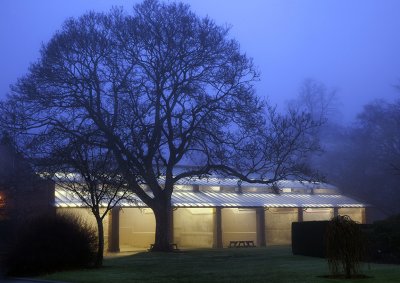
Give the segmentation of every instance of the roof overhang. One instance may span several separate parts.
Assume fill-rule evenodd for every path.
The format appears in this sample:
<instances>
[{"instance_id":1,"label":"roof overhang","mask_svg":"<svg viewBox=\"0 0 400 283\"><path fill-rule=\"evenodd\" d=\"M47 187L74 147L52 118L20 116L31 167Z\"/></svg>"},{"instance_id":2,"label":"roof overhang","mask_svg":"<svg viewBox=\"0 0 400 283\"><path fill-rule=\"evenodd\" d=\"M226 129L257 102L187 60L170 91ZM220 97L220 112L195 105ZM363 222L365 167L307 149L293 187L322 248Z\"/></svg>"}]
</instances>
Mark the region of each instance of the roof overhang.
<instances>
[{"instance_id":1,"label":"roof overhang","mask_svg":"<svg viewBox=\"0 0 400 283\"><path fill-rule=\"evenodd\" d=\"M366 205L353 199L340 194L329 194L325 195L311 194L294 194L248 193L239 194L235 193L211 192L184 192L174 191L172 195L172 207L240 207L278 207L290 207L294 208L298 207L307 208L325 208L340 207L355 208L366 207ZM55 192L55 207L85 207L84 202L75 194L62 188L57 188ZM132 200L122 200L118 205L122 207L147 207L137 196L131 196ZM107 206L105 202L103 206Z\"/></svg>"}]
</instances>

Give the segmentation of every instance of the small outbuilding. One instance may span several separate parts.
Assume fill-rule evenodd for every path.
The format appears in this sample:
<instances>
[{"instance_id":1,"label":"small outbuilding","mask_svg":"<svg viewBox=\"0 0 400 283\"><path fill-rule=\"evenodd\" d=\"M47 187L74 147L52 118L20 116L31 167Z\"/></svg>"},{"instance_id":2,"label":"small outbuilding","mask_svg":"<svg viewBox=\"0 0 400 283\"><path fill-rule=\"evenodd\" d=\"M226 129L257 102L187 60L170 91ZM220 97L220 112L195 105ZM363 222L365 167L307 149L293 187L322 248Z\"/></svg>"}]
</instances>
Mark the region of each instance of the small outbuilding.
<instances>
[{"instance_id":1,"label":"small outbuilding","mask_svg":"<svg viewBox=\"0 0 400 283\"><path fill-rule=\"evenodd\" d=\"M43 214L51 214L56 212L54 205L55 185L53 181L48 180L44 180L37 176L29 165L15 149L3 139L0 142L0 255L4 251L15 236L18 231L19 227L23 226L31 218Z\"/></svg>"},{"instance_id":2,"label":"small outbuilding","mask_svg":"<svg viewBox=\"0 0 400 283\"><path fill-rule=\"evenodd\" d=\"M53 181L41 179L32 169L28 163L23 158L13 147L2 140L0 143L0 221L8 220L9 221L21 223L34 216L49 213L55 213L54 202L54 197L55 193L54 189L55 185Z\"/></svg>"}]
</instances>

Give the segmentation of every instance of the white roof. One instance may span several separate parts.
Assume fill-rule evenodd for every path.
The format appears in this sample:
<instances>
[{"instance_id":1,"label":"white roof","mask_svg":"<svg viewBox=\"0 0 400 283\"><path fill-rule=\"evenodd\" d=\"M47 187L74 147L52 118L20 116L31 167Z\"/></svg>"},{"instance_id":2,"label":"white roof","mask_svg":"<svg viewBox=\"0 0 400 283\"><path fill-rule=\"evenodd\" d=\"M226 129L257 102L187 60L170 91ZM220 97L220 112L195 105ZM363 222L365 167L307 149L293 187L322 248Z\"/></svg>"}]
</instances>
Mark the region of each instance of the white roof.
<instances>
[{"instance_id":1,"label":"white roof","mask_svg":"<svg viewBox=\"0 0 400 283\"><path fill-rule=\"evenodd\" d=\"M175 207L297 207L312 208L335 207L365 207L366 205L360 202L340 194L294 194L284 193L280 194L264 193L245 193L241 194L235 193L211 192L203 191L196 192L184 191L175 190L172 195L172 206ZM55 207L85 207L84 203L80 200L78 196L61 188L57 188L55 194ZM123 207L145 207L145 204L134 195L133 198L137 201L132 201L123 200L118 204Z\"/></svg>"},{"instance_id":2,"label":"white roof","mask_svg":"<svg viewBox=\"0 0 400 283\"><path fill-rule=\"evenodd\" d=\"M224 178L212 176L208 177L203 177L201 178L197 177L185 178L178 181L177 185L188 185L211 186L232 186L237 187L239 179L235 178ZM334 190L339 190L333 185L321 182L313 182L290 180L283 180L276 182L277 188L307 189L315 189L320 188ZM249 187L264 188L271 187L272 183L268 185L260 183L249 183L244 181L240 183L242 187Z\"/></svg>"}]
</instances>

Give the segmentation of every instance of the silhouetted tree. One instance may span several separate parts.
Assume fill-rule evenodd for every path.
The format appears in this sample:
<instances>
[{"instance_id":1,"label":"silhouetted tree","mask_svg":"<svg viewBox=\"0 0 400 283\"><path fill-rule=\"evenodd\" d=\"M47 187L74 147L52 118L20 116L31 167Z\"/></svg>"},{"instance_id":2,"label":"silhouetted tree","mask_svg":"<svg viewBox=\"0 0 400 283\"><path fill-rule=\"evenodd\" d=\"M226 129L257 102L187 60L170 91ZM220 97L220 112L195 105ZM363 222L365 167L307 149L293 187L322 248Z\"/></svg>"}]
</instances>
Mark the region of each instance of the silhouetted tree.
<instances>
[{"instance_id":1,"label":"silhouetted tree","mask_svg":"<svg viewBox=\"0 0 400 283\"><path fill-rule=\"evenodd\" d=\"M338 104L336 93L337 93L337 89L330 89L324 84L314 79L308 78L303 81L300 87L299 92L297 97L289 102L289 107L299 109L304 112L308 113L312 116L313 120L318 121L326 122L327 120L331 120L338 110L337 108Z\"/></svg>"},{"instance_id":2,"label":"silhouetted tree","mask_svg":"<svg viewBox=\"0 0 400 283\"><path fill-rule=\"evenodd\" d=\"M383 170L393 170L393 173L398 175L400 166L400 99L392 104L382 100L377 100L365 106L363 112L358 117L360 125L360 130L365 137L369 137L368 142L373 150L376 159L381 165Z\"/></svg>"},{"instance_id":3,"label":"silhouetted tree","mask_svg":"<svg viewBox=\"0 0 400 283\"><path fill-rule=\"evenodd\" d=\"M317 151L310 155L307 163L313 168L324 168L325 157L332 147L336 146L338 134L340 127L338 123L339 111L339 102L337 96L337 90L333 88L329 88L323 83L314 79L307 78L303 81L300 87L297 97L296 97L288 102L288 107L291 109L295 109L299 112L309 113L312 119L321 125L320 127L314 129L314 135L317 136L320 141L321 150ZM326 171L322 175L327 176ZM334 170L334 167L329 169Z\"/></svg>"},{"instance_id":4,"label":"silhouetted tree","mask_svg":"<svg viewBox=\"0 0 400 283\"><path fill-rule=\"evenodd\" d=\"M96 268L102 266L104 250L104 234L103 221L109 211L114 207L122 200L128 198L128 192L127 187L110 150L106 148L99 147L89 141L69 137L69 135L59 136L55 139L50 139L51 135L47 135L46 142L42 141L40 147L50 144L48 148L51 150L45 159L37 160L35 164L39 165L41 170L47 173L49 177L57 181L57 185L62 188L73 193L90 209L96 221L98 238L97 253L95 263ZM40 149L36 146L35 150Z\"/></svg>"},{"instance_id":5,"label":"silhouetted tree","mask_svg":"<svg viewBox=\"0 0 400 283\"><path fill-rule=\"evenodd\" d=\"M276 109L259 100L255 94L252 83L259 77L251 60L239 51L239 44L228 36L228 29L217 25L208 18L200 18L191 12L187 5L179 3L164 4L154 0L147 0L135 7L132 16L117 9L107 14L89 13L77 19L69 19L64 25L42 49L40 60L31 66L29 73L14 86L14 92L2 106L4 112L19 112L13 116L19 119L15 124L25 133L31 134L31 142L44 141L49 132L66 134L79 138L90 137L90 143L110 150L130 190L155 212L156 232L154 250L170 250L170 227L171 197L174 186L179 180L217 171L250 182L260 182L272 184L281 179L293 177L306 179L315 177L305 162L307 155L318 148L318 142L312 133L319 123L315 123L310 115L293 109L286 114L277 113ZM194 166L177 169L179 165L188 163Z\"/></svg>"},{"instance_id":6,"label":"silhouetted tree","mask_svg":"<svg viewBox=\"0 0 400 283\"><path fill-rule=\"evenodd\" d=\"M329 222L326 229L326 249L328 265L333 276L344 274L348 279L359 275L362 261L366 259L366 239L359 225L348 216L346 215L343 216L339 215L332 218Z\"/></svg>"}]
</instances>

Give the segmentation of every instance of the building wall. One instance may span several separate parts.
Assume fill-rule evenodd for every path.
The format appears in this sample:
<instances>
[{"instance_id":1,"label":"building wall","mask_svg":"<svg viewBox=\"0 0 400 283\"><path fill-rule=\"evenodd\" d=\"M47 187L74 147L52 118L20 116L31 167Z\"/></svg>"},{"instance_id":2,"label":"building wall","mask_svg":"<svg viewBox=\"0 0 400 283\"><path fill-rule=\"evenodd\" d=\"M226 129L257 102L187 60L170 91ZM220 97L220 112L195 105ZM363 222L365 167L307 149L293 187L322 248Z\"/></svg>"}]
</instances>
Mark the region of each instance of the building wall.
<instances>
[{"instance_id":1,"label":"building wall","mask_svg":"<svg viewBox=\"0 0 400 283\"><path fill-rule=\"evenodd\" d=\"M251 240L256 242L257 238L256 231L256 210L252 208L251 209L229 208L222 208L222 237L223 247L229 246L229 241L247 240Z\"/></svg>"},{"instance_id":2,"label":"building wall","mask_svg":"<svg viewBox=\"0 0 400 283\"><path fill-rule=\"evenodd\" d=\"M212 248L215 240L215 227L216 223L215 208L178 208L173 211L173 242L177 244L179 248ZM149 248L150 244L154 243L155 231L155 219L152 210L148 208L143 209L135 208L123 208L119 214L119 242L121 251L125 251ZM222 208L221 212L222 226L222 241L223 247L229 246L229 241L250 240L257 242L257 223L256 208L241 209L237 208ZM299 208L269 208L264 211L266 245L291 245L291 228L292 222L298 222ZM333 208L309 208L305 210L299 209L303 216L303 221L329 220L333 215ZM96 223L94 217L89 209L83 208L58 208L56 212L66 212L75 214L86 220L96 228ZM348 215L354 220L361 223L365 223L365 208L339 208L337 212L341 215ZM108 235L108 216L103 220L107 251Z\"/></svg>"},{"instance_id":3,"label":"building wall","mask_svg":"<svg viewBox=\"0 0 400 283\"><path fill-rule=\"evenodd\" d=\"M149 248L150 245L154 243L155 235L155 219L154 214L151 209L147 208L123 208L120 212L120 236L119 240L120 246L121 251L125 251L132 250L140 248Z\"/></svg>"},{"instance_id":4,"label":"building wall","mask_svg":"<svg viewBox=\"0 0 400 283\"><path fill-rule=\"evenodd\" d=\"M291 230L292 222L298 221L298 208L270 208L265 211L265 225L266 245L291 245Z\"/></svg>"},{"instance_id":5,"label":"building wall","mask_svg":"<svg viewBox=\"0 0 400 283\"><path fill-rule=\"evenodd\" d=\"M179 208L173 211L173 228L174 242L181 248L212 248L213 244L214 215L214 208Z\"/></svg>"},{"instance_id":6,"label":"building wall","mask_svg":"<svg viewBox=\"0 0 400 283\"><path fill-rule=\"evenodd\" d=\"M334 213L333 208L308 208L304 210L303 211L303 221L313 221L330 220L334 215Z\"/></svg>"}]
</instances>

